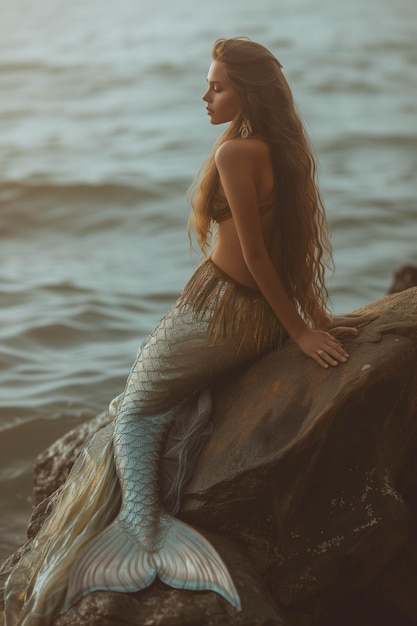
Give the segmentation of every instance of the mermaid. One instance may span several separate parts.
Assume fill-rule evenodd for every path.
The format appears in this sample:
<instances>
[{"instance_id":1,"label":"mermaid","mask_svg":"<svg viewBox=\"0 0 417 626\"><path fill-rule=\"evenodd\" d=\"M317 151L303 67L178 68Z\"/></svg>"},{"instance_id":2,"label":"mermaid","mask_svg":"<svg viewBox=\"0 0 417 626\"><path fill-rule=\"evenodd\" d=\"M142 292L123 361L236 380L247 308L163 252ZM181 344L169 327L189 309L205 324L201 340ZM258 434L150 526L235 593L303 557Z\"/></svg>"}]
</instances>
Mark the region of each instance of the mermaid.
<instances>
[{"instance_id":1,"label":"mermaid","mask_svg":"<svg viewBox=\"0 0 417 626\"><path fill-rule=\"evenodd\" d=\"M175 517L199 451L210 432L210 386L218 379L246 365L291 338L306 356L325 369L346 362L349 356L338 339L328 331L334 321L328 312L328 296L324 279L326 267L331 265L331 251L323 205L315 180L314 158L280 62L264 47L243 37L215 41L203 99L211 125L227 124L191 189L192 214L189 222L205 255L175 304L141 346L122 394L111 403L112 421L87 443L55 501L53 511L26 553L9 573L5 585L5 626L45 626L93 590L137 591L150 585L157 577L172 587L216 591L240 611L240 595L222 557L201 534Z\"/></svg>"}]
</instances>

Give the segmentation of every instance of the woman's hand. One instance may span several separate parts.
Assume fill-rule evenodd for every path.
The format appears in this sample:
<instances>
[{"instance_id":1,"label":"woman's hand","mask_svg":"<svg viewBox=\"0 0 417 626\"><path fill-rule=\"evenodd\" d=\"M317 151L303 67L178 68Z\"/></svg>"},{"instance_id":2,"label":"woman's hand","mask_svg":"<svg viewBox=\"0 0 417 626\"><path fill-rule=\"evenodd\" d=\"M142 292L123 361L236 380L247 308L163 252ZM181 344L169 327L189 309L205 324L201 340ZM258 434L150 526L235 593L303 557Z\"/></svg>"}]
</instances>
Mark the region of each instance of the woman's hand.
<instances>
[{"instance_id":1,"label":"woman's hand","mask_svg":"<svg viewBox=\"0 0 417 626\"><path fill-rule=\"evenodd\" d=\"M350 356L344 349L341 343L334 337L325 331L313 330L307 327L295 340L300 349L308 356L315 360L318 364L324 368L328 368L329 365L333 366L337 366L339 362L345 363Z\"/></svg>"}]
</instances>

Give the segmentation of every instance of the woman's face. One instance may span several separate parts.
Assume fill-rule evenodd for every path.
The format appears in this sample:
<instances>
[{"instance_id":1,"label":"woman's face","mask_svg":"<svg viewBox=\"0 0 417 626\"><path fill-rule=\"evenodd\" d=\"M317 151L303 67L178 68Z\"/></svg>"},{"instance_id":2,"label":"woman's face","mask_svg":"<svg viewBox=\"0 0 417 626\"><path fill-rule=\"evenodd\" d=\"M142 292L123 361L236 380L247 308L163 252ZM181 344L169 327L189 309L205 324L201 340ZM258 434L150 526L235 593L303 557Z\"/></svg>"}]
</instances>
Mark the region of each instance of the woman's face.
<instances>
[{"instance_id":1,"label":"woman's face","mask_svg":"<svg viewBox=\"0 0 417 626\"><path fill-rule=\"evenodd\" d=\"M213 61L209 69L207 80L208 82L208 88L206 92L203 96L203 100L208 104L206 108L212 124L222 124L230 121L239 114L240 110L231 82L228 77L225 69L222 63L218 61Z\"/></svg>"}]
</instances>

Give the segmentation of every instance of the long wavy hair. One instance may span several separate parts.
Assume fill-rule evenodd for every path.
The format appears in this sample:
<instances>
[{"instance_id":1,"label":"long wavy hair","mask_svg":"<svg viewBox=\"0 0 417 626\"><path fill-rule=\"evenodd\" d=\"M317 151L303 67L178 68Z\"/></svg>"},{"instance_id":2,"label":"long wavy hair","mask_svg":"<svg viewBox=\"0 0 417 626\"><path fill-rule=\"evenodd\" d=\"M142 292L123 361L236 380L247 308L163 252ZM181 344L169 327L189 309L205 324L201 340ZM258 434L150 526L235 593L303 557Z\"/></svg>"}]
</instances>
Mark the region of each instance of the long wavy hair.
<instances>
[{"instance_id":1,"label":"long wavy hair","mask_svg":"<svg viewBox=\"0 0 417 626\"><path fill-rule=\"evenodd\" d=\"M269 253L287 293L306 321L316 327L322 327L328 300L328 294L325 284L326 267L333 268L332 254L323 204L316 182L316 168L309 140L295 106L290 88L281 70L281 64L266 48L245 38L217 39L212 50L212 59L222 63L233 86L241 111L217 140L209 157L200 169L190 191L192 210L189 227L194 227L198 243L205 254L210 242L212 225L210 209L219 185L219 177L214 158L217 148L227 140L239 137L239 130L244 116L249 119L254 135L264 140L269 146L274 176L276 203L274 225L268 247Z\"/></svg>"}]
</instances>

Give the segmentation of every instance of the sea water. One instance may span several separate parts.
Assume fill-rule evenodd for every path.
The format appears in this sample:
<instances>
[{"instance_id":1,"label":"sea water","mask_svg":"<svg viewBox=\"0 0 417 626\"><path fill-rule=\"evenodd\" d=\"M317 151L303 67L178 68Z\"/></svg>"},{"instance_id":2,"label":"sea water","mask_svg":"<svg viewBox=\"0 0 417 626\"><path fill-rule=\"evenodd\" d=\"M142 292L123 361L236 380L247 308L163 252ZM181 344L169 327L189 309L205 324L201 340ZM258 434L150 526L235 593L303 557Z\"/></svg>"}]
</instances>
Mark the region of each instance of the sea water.
<instances>
[{"instance_id":1,"label":"sea water","mask_svg":"<svg viewBox=\"0 0 417 626\"><path fill-rule=\"evenodd\" d=\"M76 0L0 1L0 447L0 557L5 557L24 540L26 520L31 510L32 464L37 454L68 429L102 411L123 386L139 345L173 301L200 258L190 253L186 231L189 209L186 194L197 170L221 130L210 125L202 100L213 41L219 37L245 35L269 47L282 63L317 154L320 185L331 226L336 269L328 284L335 312L348 312L385 295L394 270L404 263L417 263L416 241L417 101L417 60L416 31L417 5L414 0L256 0L214 0L205 4L189 0Z\"/></svg>"}]
</instances>

